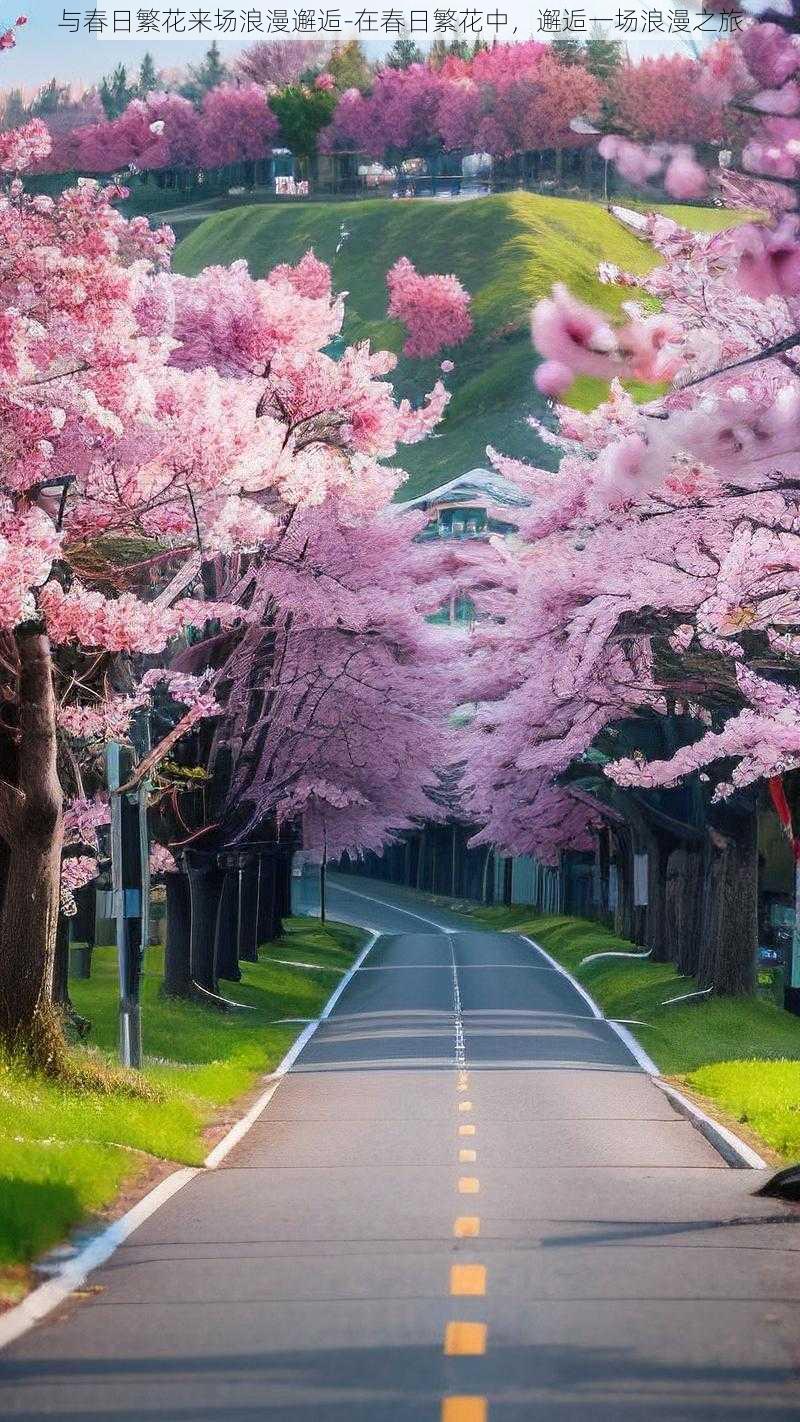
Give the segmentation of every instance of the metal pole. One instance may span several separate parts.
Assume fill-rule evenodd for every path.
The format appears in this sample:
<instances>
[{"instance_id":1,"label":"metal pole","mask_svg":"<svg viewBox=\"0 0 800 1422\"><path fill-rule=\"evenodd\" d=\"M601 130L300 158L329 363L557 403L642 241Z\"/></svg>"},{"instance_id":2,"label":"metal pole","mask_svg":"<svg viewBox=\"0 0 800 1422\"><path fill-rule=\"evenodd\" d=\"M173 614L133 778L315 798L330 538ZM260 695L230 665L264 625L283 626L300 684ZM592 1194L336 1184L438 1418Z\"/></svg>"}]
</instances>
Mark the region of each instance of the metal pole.
<instances>
[{"instance_id":1,"label":"metal pole","mask_svg":"<svg viewBox=\"0 0 800 1422\"><path fill-rule=\"evenodd\" d=\"M111 846L113 913L116 925L119 988L120 1054L123 1065L138 1068L141 1064L141 1025L139 995L140 944L132 930L132 921L140 907L141 887L137 890L130 885L131 869L126 853L125 819L130 807L118 792L123 779L123 759L129 760L118 743L110 742L106 752L107 779L111 804Z\"/></svg>"},{"instance_id":2,"label":"metal pole","mask_svg":"<svg viewBox=\"0 0 800 1422\"><path fill-rule=\"evenodd\" d=\"M327 858L327 846L326 835L324 831L323 846L323 852L320 867L320 920L323 924L326 920L326 880Z\"/></svg>"},{"instance_id":3,"label":"metal pole","mask_svg":"<svg viewBox=\"0 0 800 1422\"><path fill-rule=\"evenodd\" d=\"M795 918L791 948L791 956L789 964L787 1003L791 1010L796 1013L800 1010L800 858L795 858Z\"/></svg>"}]
</instances>

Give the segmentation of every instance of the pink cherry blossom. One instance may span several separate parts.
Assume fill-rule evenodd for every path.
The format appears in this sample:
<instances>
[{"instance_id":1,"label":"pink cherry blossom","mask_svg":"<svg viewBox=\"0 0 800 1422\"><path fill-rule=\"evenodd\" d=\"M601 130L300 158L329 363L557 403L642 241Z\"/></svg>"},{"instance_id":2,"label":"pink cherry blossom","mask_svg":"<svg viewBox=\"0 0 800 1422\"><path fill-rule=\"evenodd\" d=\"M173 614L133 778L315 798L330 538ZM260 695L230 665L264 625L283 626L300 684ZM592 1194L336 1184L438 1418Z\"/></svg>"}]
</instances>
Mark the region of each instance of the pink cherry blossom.
<instances>
[{"instance_id":1,"label":"pink cherry blossom","mask_svg":"<svg viewBox=\"0 0 800 1422\"><path fill-rule=\"evenodd\" d=\"M403 349L407 356L424 359L435 356L443 347L460 344L471 334L473 327L469 311L469 295L455 276L420 275L408 258L399 258L387 275L389 297L388 315L403 322L408 333Z\"/></svg>"}]
</instances>

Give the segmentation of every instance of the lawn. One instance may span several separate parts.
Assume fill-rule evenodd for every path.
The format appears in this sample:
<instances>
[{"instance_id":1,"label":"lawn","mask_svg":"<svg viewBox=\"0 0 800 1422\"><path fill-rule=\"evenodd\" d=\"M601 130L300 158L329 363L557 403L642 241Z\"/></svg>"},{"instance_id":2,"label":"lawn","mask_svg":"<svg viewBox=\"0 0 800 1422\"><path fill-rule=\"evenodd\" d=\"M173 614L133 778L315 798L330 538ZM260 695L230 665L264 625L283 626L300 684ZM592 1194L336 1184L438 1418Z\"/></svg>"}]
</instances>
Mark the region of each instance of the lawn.
<instances>
[{"instance_id":1,"label":"lawn","mask_svg":"<svg viewBox=\"0 0 800 1422\"><path fill-rule=\"evenodd\" d=\"M447 381L454 394L445 419L434 439L401 451L400 462L410 475L397 497L410 498L472 468L486 465L486 444L553 468L558 454L535 438L526 421L530 415L545 416L547 406L530 381L535 361L529 334L530 307L558 281L566 281L578 296L617 317L629 291L598 282L596 264L604 259L641 274L657 263L655 251L621 226L602 205L521 192L461 202L414 200L392 203L372 200L287 206L256 204L233 207L209 217L177 246L174 266L180 272L193 275L207 265L246 258L256 276L282 261L296 262L309 247L332 265L336 289L349 292L344 335L348 341L367 339L400 355L403 338L401 326L386 319L386 272L399 256L408 255L423 272L454 272L471 293L475 330L469 341L452 353L457 368ZM438 361L411 362L401 357L396 375L399 393L418 400L440 374ZM740 215L713 209L672 207L668 213L700 229L726 226ZM606 388L600 381L580 379L570 397L584 409L598 403ZM656 393L646 387L635 387L643 395ZM342 226L347 234L337 255Z\"/></svg>"},{"instance_id":2,"label":"lawn","mask_svg":"<svg viewBox=\"0 0 800 1422\"><path fill-rule=\"evenodd\" d=\"M156 1159L197 1166L210 1149L202 1133L217 1111L250 1090L262 1074L274 1069L302 1028L302 1022L279 1023L276 1018L315 1018L354 958L365 936L355 927L290 918L285 938L262 948L259 963L242 963L242 983L225 985L226 995L250 1006L254 1011L226 1013L160 998L162 951L148 950L142 992L145 1065L133 1091L127 1087L124 1074L108 1070L106 1089L81 1089L29 1074L17 1064L0 1059L0 1138L4 1139L0 1178L0 1304L17 1296L27 1283L26 1263L62 1239L78 1221L112 1202L122 1187L145 1173ZM92 1021L91 1046L74 1047L75 1064L108 1067L114 1062L117 1032L116 949L95 949L91 980L70 983L75 1008ZM310 970L273 962L275 957L319 965Z\"/></svg>"},{"instance_id":3,"label":"lawn","mask_svg":"<svg viewBox=\"0 0 800 1422\"><path fill-rule=\"evenodd\" d=\"M610 958L581 966L581 960L594 953L642 951L602 926L578 918L536 916L526 905L487 908L459 903L458 909L498 929L512 928L534 939L585 986L608 1017L625 1021L663 1073L684 1083L734 1123L744 1125L772 1150L785 1159L800 1159L800 1020L774 1004L754 997L717 999L665 1006L664 1000L696 989L695 981L677 976L673 965Z\"/></svg>"}]
</instances>

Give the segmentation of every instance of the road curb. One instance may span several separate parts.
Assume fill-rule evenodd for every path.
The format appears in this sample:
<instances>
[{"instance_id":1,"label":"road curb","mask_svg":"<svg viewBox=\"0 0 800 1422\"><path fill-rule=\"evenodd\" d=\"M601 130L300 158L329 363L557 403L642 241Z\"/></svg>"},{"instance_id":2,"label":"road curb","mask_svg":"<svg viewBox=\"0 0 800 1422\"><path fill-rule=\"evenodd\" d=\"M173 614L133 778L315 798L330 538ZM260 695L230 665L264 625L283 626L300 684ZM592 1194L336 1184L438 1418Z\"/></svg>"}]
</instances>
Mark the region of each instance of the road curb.
<instances>
[{"instance_id":1,"label":"road curb","mask_svg":"<svg viewBox=\"0 0 800 1422\"><path fill-rule=\"evenodd\" d=\"M694 1103L675 1088L658 1077L654 1083L670 1100L677 1111L688 1119L719 1153L732 1169L766 1170L772 1168L754 1149L726 1127L707 1115Z\"/></svg>"},{"instance_id":2,"label":"road curb","mask_svg":"<svg viewBox=\"0 0 800 1422\"><path fill-rule=\"evenodd\" d=\"M150 1191L134 1206L105 1229L71 1259L62 1265L55 1276L33 1290L23 1301L0 1316L0 1349L9 1345L54 1310L82 1285L90 1272L105 1263L122 1243L163 1204L201 1172L201 1168L183 1167L169 1175Z\"/></svg>"},{"instance_id":3,"label":"road curb","mask_svg":"<svg viewBox=\"0 0 800 1422\"><path fill-rule=\"evenodd\" d=\"M527 935L517 934L532 946L560 973L567 979L591 1009L595 1018L606 1022L624 1044L639 1065L651 1078L654 1085L667 1095L677 1112L688 1120L709 1142L731 1168L761 1170L770 1168L757 1152L728 1128L715 1121L678 1090L664 1081L657 1065L626 1026L605 1017L598 1003L576 978L533 939ZM502 931L513 933L513 928Z\"/></svg>"},{"instance_id":4,"label":"road curb","mask_svg":"<svg viewBox=\"0 0 800 1422\"><path fill-rule=\"evenodd\" d=\"M122 1243L164 1204L197 1176L216 1169L239 1141L245 1136L269 1104L280 1083L320 1024L327 1019L339 998L382 933L365 925L359 925L371 936L325 1005L319 1019L314 1020L299 1035L273 1073L266 1078L271 1083L241 1119L232 1126L206 1157L201 1167L182 1167L173 1172L147 1193L130 1209L104 1229L87 1245L61 1266L53 1277L32 1290L20 1303L0 1315L0 1350L5 1348L36 1325L80 1288L90 1273L105 1263Z\"/></svg>"}]
</instances>

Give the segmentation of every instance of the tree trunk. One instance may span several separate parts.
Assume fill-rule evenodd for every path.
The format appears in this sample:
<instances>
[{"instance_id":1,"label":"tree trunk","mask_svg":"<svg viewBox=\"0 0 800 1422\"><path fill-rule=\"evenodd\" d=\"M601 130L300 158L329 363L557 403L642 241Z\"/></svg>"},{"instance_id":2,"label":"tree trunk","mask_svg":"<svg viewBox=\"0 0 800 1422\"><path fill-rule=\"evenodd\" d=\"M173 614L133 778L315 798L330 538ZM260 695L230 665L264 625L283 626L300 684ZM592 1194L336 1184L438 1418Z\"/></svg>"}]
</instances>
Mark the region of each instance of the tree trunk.
<instances>
[{"instance_id":1,"label":"tree trunk","mask_svg":"<svg viewBox=\"0 0 800 1422\"><path fill-rule=\"evenodd\" d=\"M258 867L254 854L240 854L238 877L239 884L237 932L238 956L239 961L258 962L257 924L258 908Z\"/></svg>"},{"instance_id":2,"label":"tree trunk","mask_svg":"<svg viewBox=\"0 0 800 1422\"><path fill-rule=\"evenodd\" d=\"M215 935L215 960L217 977L230 981L239 981L241 977L237 948L238 897L238 872L233 855L221 855L220 862L223 872L223 877L216 920Z\"/></svg>"},{"instance_id":3,"label":"tree trunk","mask_svg":"<svg viewBox=\"0 0 800 1422\"><path fill-rule=\"evenodd\" d=\"M184 873L171 873L165 875L166 893L166 912L167 916L164 961L163 993L168 997L188 998L192 996L189 947L190 943L190 897L188 876Z\"/></svg>"},{"instance_id":4,"label":"tree trunk","mask_svg":"<svg viewBox=\"0 0 800 1422\"><path fill-rule=\"evenodd\" d=\"M667 877L665 899L665 934L667 959L675 963L679 973L684 976L694 976L697 971L702 915L702 854L699 846L680 844L670 853L667 863Z\"/></svg>"},{"instance_id":5,"label":"tree trunk","mask_svg":"<svg viewBox=\"0 0 800 1422\"><path fill-rule=\"evenodd\" d=\"M494 896L490 894L489 890L490 886L490 867L493 867L493 861L492 846L487 846L482 876L481 902L486 905L492 904Z\"/></svg>"},{"instance_id":6,"label":"tree trunk","mask_svg":"<svg viewBox=\"0 0 800 1422\"><path fill-rule=\"evenodd\" d=\"M702 934L698 966L698 978L701 987L712 987L718 995L742 995L754 991L758 940L757 899L758 856L757 849L757 817L754 810L730 811L719 810L714 812L717 823L709 826L704 868Z\"/></svg>"},{"instance_id":7,"label":"tree trunk","mask_svg":"<svg viewBox=\"0 0 800 1422\"><path fill-rule=\"evenodd\" d=\"M652 949L652 961L667 962L670 958L670 947L667 934L666 909L667 868L672 840L664 832L648 826L647 834L648 874L648 901L646 917L645 947Z\"/></svg>"},{"instance_id":8,"label":"tree trunk","mask_svg":"<svg viewBox=\"0 0 800 1422\"><path fill-rule=\"evenodd\" d=\"M622 937L631 941L634 931L633 896L633 881L632 858L630 848L630 835L621 829L615 833L616 848L611 858L617 869L617 904L614 914L614 932Z\"/></svg>"},{"instance_id":9,"label":"tree trunk","mask_svg":"<svg viewBox=\"0 0 800 1422\"><path fill-rule=\"evenodd\" d=\"M610 838L610 832L605 825L598 832L596 844L596 851L598 882L598 895L597 908L598 916L601 922L608 925L610 920L609 899Z\"/></svg>"},{"instance_id":10,"label":"tree trunk","mask_svg":"<svg viewBox=\"0 0 800 1422\"><path fill-rule=\"evenodd\" d=\"M68 1011L69 1001L68 983L69 979L69 921L64 914L60 913L58 917L54 952L52 1002L64 1012Z\"/></svg>"},{"instance_id":11,"label":"tree trunk","mask_svg":"<svg viewBox=\"0 0 800 1422\"><path fill-rule=\"evenodd\" d=\"M257 934L257 943L261 945L270 942L277 936L279 929L276 912L276 863L274 850L268 850L260 855L259 862Z\"/></svg>"},{"instance_id":12,"label":"tree trunk","mask_svg":"<svg viewBox=\"0 0 800 1422\"><path fill-rule=\"evenodd\" d=\"M54 957L52 1000L64 1021L82 1038L87 1037L91 1025L89 1020L79 1014L72 1003L69 992L70 962L70 932L72 920L60 912L58 919Z\"/></svg>"},{"instance_id":13,"label":"tree trunk","mask_svg":"<svg viewBox=\"0 0 800 1422\"><path fill-rule=\"evenodd\" d=\"M0 781L0 833L9 847L9 862L0 927L0 1037L12 1051L22 1050L41 1067L58 1070L63 1063L63 1038L51 1000L56 931L59 907L59 886L62 839L62 794L57 772L55 708L49 640L43 633L21 629L15 633L20 662L19 705L18 786Z\"/></svg>"},{"instance_id":14,"label":"tree trunk","mask_svg":"<svg viewBox=\"0 0 800 1422\"><path fill-rule=\"evenodd\" d=\"M416 881L415 888L420 891L424 886L424 880L425 858L427 846L427 831L423 825L420 835L419 842Z\"/></svg>"},{"instance_id":15,"label":"tree trunk","mask_svg":"<svg viewBox=\"0 0 800 1422\"><path fill-rule=\"evenodd\" d=\"M283 933L282 919L291 913L291 873L292 851L281 845L277 855L276 864L276 937L280 938Z\"/></svg>"},{"instance_id":16,"label":"tree trunk","mask_svg":"<svg viewBox=\"0 0 800 1422\"><path fill-rule=\"evenodd\" d=\"M215 964L215 927L223 876L217 864L215 855L202 850L185 850L185 856L189 877L190 905L190 942L189 949L191 978L193 983L208 993L217 995L217 982Z\"/></svg>"}]
</instances>

